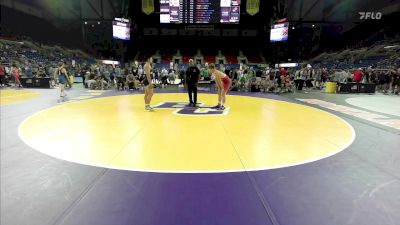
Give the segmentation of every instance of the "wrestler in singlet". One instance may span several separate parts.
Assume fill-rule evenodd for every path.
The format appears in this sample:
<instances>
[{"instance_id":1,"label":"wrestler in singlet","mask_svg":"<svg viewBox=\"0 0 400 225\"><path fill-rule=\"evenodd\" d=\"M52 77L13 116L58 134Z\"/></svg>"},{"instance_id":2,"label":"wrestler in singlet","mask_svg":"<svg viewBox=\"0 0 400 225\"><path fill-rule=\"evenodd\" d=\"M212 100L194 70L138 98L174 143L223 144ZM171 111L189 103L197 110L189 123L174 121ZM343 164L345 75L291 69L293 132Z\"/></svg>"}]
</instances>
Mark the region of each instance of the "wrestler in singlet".
<instances>
[{"instance_id":1,"label":"wrestler in singlet","mask_svg":"<svg viewBox=\"0 0 400 225\"><path fill-rule=\"evenodd\" d=\"M229 77L228 75L224 74L223 73L222 78L223 87L225 94L229 91L230 87L231 87L232 81Z\"/></svg>"},{"instance_id":2,"label":"wrestler in singlet","mask_svg":"<svg viewBox=\"0 0 400 225\"><path fill-rule=\"evenodd\" d=\"M218 87L218 105L212 108L215 108L219 110L225 110L226 94L229 90L231 86L232 82L230 78L224 73L216 69L214 64L209 64L208 69L210 74L213 74L215 78L215 82L217 87Z\"/></svg>"}]
</instances>

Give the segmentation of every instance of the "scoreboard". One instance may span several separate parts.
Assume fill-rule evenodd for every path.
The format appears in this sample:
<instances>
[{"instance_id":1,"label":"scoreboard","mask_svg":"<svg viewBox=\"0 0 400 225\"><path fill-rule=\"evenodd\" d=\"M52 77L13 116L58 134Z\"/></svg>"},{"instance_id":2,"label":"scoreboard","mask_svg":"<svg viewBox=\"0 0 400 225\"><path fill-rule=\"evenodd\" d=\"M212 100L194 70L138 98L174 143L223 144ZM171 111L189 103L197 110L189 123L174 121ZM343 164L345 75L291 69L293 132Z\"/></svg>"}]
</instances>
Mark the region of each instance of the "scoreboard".
<instances>
[{"instance_id":1,"label":"scoreboard","mask_svg":"<svg viewBox=\"0 0 400 225\"><path fill-rule=\"evenodd\" d=\"M130 21L129 19L119 18L115 18L112 24L113 24L113 38L117 39L126 40L130 40Z\"/></svg>"},{"instance_id":2,"label":"scoreboard","mask_svg":"<svg viewBox=\"0 0 400 225\"><path fill-rule=\"evenodd\" d=\"M240 19L240 4L241 0L160 0L160 23L179 23L192 24L223 23L238 24Z\"/></svg>"},{"instance_id":3,"label":"scoreboard","mask_svg":"<svg viewBox=\"0 0 400 225\"><path fill-rule=\"evenodd\" d=\"M288 40L288 35L289 23L277 23L279 24L274 24L271 26L270 41L273 42L285 41Z\"/></svg>"}]
</instances>

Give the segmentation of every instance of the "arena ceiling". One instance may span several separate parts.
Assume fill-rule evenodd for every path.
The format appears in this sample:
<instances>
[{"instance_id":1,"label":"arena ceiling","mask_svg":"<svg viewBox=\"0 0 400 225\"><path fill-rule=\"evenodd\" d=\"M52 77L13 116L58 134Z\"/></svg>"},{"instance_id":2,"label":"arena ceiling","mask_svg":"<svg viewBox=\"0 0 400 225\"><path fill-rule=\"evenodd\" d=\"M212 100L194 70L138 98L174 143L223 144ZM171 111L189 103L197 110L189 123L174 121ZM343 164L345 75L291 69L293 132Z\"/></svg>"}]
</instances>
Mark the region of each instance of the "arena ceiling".
<instances>
[{"instance_id":1,"label":"arena ceiling","mask_svg":"<svg viewBox=\"0 0 400 225\"><path fill-rule=\"evenodd\" d=\"M39 17L53 21L58 20L71 21L94 20L109 20L122 15L126 12L129 6L129 0L0 0L1 5Z\"/></svg>"},{"instance_id":2,"label":"arena ceiling","mask_svg":"<svg viewBox=\"0 0 400 225\"><path fill-rule=\"evenodd\" d=\"M55 22L64 21L101 20L109 20L127 14L130 0L0 0L0 4L38 17L47 19ZM276 0L284 5L285 11L288 18L293 21L313 22L324 21L328 21L341 23L352 22L359 20L359 16L358 12L362 11L375 12L381 12L385 14L397 11L400 11L400 0L333 0ZM242 4L245 8L245 0Z\"/></svg>"}]
</instances>

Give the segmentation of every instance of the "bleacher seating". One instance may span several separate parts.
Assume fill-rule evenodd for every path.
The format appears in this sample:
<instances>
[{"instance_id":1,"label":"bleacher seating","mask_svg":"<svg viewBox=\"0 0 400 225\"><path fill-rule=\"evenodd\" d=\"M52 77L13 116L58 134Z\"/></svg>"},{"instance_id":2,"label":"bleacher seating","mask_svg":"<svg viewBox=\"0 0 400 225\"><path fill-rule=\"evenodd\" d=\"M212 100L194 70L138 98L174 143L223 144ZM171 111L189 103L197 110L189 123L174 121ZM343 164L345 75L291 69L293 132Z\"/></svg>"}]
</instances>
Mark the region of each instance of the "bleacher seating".
<instances>
[{"instance_id":1,"label":"bleacher seating","mask_svg":"<svg viewBox=\"0 0 400 225\"><path fill-rule=\"evenodd\" d=\"M246 49L242 50L244 55L247 57L248 63L259 63L263 60L261 60L260 54L259 52L254 50L249 50Z\"/></svg>"},{"instance_id":2,"label":"bleacher seating","mask_svg":"<svg viewBox=\"0 0 400 225\"><path fill-rule=\"evenodd\" d=\"M393 49L389 49L383 48L389 44L387 43L382 43L368 47L364 47L356 49L346 49L341 51L328 53L326 52L322 53L310 61L316 67L320 68L324 67L330 69L341 69L362 68L366 68L370 66L383 69L388 68L394 66L399 66L400 64L399 58L400 54L400 47Z\"/></svg>"},{"instance_id":3,"label":"bleacher seating","mask_svg":"<svg viewBox=\"0 0 400 225\"><path fill-rule=\"evenodd\" d=\"M208 63L215 63L216 59L216 56L214 55L208 55L204 56L204 61Z\"/></svg>"},{"instance_id":4,"label":"bleacher seating","mask_svg":"<svg viewBox=\"0 0 400 225\"><path fill-rule=\"evenodd\" d=\"M185 64L189 63L189 60L193 58L193 56L187 55L183 55L183 63Z\"/></svg>"},{"instance_id":5,"label":"bleacher seating","mask_svg":"<svg viewBox=\"0 0 400 225\"><path fill-rule=\"evenodd\" d=\"M229 65L230 64L237 64L238 62L237 56L235 55L225 55L226 59Z\"/></svg>"},{"instance_id":6,"label":"bleacher seating","mask_svg":"<svg viewBox=\"0 0 400 225\"><path fill-rule=\"evenodd\" d=\"M58 65L61 61L67 64L71 64L73 59L77 64L87 64L89 65L95 62L94 58L90 56L79 50L74 50L62 48L59 46L39 45L29 41L15 41L3 39L0 39L0 46L1 58L2 62L6 65L11 65L17 63L19 67L24 68L26 62L30 62L37 69L38 67L52 65Z\"/></svg>"},{"instance_id":7,"label":"bleacher seating","mask_svg":"<svg viewBox=\"0 0 400 225\"><path fill-rule=\"evenodd\" d=\"M202 55L207 56L216 56L218 53L218 51L213 49L205 48L207 49L202 49L201 51Z\"/></svg>"},{"instance_id":8,"label":"bleacher seating","mask_svg":"<svg viewBox=\"0 0 400 225\"><path fill-rule=\"evenodd\" d=\"M225 64L231 64L235 65L239 63L238 57L241 56L245 58L248 63L258 64L262 62L262 60L259 52L255 50L245 50L246 52L245 54L237 49L225 49L221 50L211 49L191 49L178 49L180 50L172 49L150 50L141 50L137 57L134 59L140 62L144 62L144 56L147 54L153 54L158 51L161 58L161 64L167 64L171 62L178 52L180 57L182 56L182 64L188 64L189 60L194 58L200 54L203 58L204 62L211 63L218 63L216 58L224 58Z\"/></svg>"}]
</instances>

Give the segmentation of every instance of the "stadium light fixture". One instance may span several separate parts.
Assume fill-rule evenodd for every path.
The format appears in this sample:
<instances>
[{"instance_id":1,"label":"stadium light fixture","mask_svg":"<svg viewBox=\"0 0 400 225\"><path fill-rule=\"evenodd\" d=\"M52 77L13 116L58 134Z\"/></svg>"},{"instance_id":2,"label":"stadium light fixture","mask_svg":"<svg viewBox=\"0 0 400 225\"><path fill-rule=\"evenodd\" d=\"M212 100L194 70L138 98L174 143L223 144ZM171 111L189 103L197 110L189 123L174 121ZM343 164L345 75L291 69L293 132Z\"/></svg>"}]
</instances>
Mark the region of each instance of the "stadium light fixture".
<instances>
[{"instance_id":1,"label":"stadium light fixture","mask_svg":"<svg viewBox=\"0 0 400 225\"><path fill-rule=\"evenodd\" d=\"M279 18L278 23L283 23L287 21L287 18L282 18L284 19L280 19Z\"/></svg>"},{"instance_id":2,"label":"stadium light fixture","mask_svg":"<svg viewBox=\"0 0 400 225\"><path fill-rule=\"evenodd\" d=\"M388 45L390 46L385 46L384 49L387 49L400 47L400 45Z\"/></svg>"}]
</instances>

